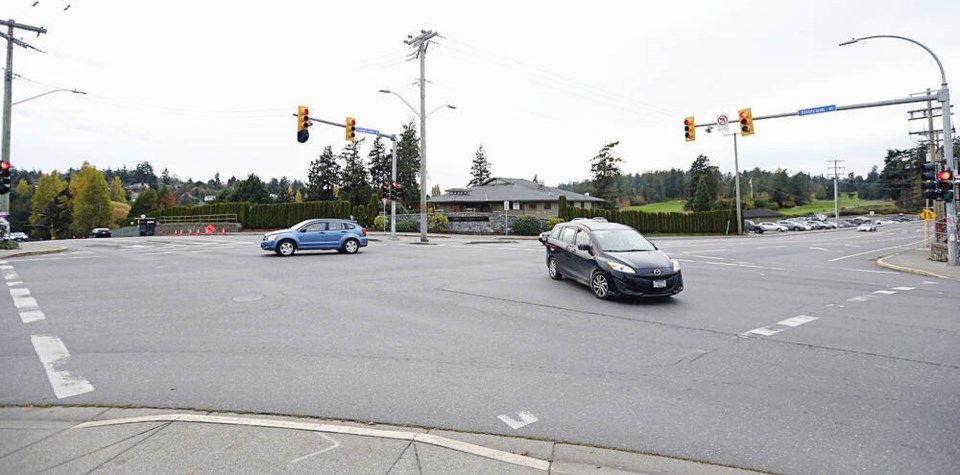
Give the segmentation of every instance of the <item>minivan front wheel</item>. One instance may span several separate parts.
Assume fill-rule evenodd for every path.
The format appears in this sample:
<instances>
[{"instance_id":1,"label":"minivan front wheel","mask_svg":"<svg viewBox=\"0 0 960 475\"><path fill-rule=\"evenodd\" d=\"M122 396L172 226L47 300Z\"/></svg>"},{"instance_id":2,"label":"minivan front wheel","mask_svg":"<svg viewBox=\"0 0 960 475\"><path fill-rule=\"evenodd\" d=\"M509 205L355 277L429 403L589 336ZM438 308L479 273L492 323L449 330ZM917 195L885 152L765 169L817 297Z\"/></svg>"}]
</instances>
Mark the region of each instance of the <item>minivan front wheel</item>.
<instances>
[{"instance_id":1,"label":"minivan front wheel","mask_svg":"<svg viewBox=\"0 0 960 475\"><path fill-rule=\"evenodd\" d=\"M276 252L278 254L285 257L293 255L296 249L295 244L290 240L283 240L277 245Z\"/></svg>"},{"instance_id":2,"label":"minivan front wheel","mask_svg":"<svg viewBox=\"0 0 960 475\"><path fill-rule=\"evenodd\" d=\"M556 280L562 280L562 275L559 271L557 263L555 257L550 257L547 264L548 268L548 273L551 279Z\"/></svg>"},{"instance_id":3,"label":"minivan front wheel","mask_svg":"<svg viewBox=\"0 0 960 475\"><path fill-rule=\"evenodd\" d=\"M606 300L612 298L613 295L610 287L611 283L607 275L600 271L595 271L592 276L591 281L591 288L594 294L597 298Z\"/></svg>"}]
</instances>

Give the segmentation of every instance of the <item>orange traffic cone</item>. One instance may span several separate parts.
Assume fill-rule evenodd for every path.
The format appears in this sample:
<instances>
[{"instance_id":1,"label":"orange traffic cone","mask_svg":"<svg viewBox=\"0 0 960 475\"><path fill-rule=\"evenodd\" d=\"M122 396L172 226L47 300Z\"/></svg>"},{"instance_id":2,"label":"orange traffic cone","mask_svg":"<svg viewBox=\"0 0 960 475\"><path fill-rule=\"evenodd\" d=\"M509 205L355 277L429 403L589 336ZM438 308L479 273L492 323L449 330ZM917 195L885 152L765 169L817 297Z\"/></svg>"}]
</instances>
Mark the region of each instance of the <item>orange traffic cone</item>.
<instances>
[{"instance_id":1,"label":"orange traffic cone","mask_svg":"<svg viewBox=\"0 0 960 475\"><path fill-rule=\"evenodd\" d=\"M192 236L193 234L192 229L188 229L188 236Z\"/></svg>"},{"instance_id":2,"label":"orange traffic cone","mask_svg":"<svg viewBox=\"0 0 960 475\"><path fill-rule=\"evenodd\" d=\"M225 228L222 228L222 230L221 235L226 236L226 232Z\"/></svg>"}]
</instances>

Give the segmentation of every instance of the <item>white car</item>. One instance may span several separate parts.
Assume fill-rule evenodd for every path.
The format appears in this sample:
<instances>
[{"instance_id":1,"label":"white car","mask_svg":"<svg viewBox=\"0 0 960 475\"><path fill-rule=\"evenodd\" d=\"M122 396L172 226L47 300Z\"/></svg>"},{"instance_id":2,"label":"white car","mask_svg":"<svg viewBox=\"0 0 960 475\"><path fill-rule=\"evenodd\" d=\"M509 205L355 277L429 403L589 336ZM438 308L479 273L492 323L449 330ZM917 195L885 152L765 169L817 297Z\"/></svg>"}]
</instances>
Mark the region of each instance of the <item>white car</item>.
<instances>
[{"instance_id":1,"label":"white car","mask_svg":"<svg viewBox=\"0 0 960 475\"><path fill-rule=\"evenodd\" d=\"M876 225L875 225L871 223L865 223L858 226L857 231L869 232L876 231Z\"/></svg>"},{"instance_id":2,"label":"white car","mask_svg":"<svg viewBox=\"0 0 960 475\"><path fill-rule=\"evenodd\" d=\"M878 225L885 225L894 224L897 222L887 219L878 219L875 224Z\"/></svg>"},{"instance_id":3,"label":"white car","mask_svg":"<svg viewBox=\"0 0 960 475\"><path fill-rule=\"evenodd\" d=\"M765 232L769 231L773 231L786 232L787 228L779 224L771 222L762 222L757 225L762 228Z\"/></svg>"}]
</instances>

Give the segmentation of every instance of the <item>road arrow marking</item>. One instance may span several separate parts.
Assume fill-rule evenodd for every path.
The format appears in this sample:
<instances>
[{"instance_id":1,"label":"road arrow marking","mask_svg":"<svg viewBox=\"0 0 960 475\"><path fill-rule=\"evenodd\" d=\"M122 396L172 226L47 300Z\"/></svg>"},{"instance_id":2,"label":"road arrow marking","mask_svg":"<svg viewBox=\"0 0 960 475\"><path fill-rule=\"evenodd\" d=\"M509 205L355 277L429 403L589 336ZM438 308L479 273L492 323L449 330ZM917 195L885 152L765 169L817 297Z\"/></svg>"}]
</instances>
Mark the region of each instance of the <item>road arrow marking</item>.
<instances>
[{"instance_id":1,"label":"road arrow marking","mask_svg":"<svg viewBox=\"0 0 960 475\"><path fill-rule=\"evenodd\" d=\"M519 421L508 415L500 415L496 417L515 430L519 429L523 427L538 421L538 418L529 412L524 411L518 413Z\"/></svg>"}]
</instances>

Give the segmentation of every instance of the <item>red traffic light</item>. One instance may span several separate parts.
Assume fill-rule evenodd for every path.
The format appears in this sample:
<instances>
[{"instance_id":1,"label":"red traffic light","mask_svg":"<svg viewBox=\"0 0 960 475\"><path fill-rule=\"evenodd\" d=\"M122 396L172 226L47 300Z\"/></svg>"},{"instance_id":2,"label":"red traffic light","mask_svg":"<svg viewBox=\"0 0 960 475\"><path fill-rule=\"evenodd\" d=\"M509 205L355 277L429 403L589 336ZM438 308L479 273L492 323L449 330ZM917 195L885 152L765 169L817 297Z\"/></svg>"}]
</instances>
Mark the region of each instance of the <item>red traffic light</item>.
<instances>
[{"instance_id":1,"label":"red traffic light","mask_svg":"<svg viewBox=\"0 0 960 475\"><path fill-rule=\"evenodd\" d=\"M11 163L9 162L3 161L5 162L0 162L0 169L4 172L9 172L9 171L12 167Z\"/></svg>"},{"instance_id":2,"label":"red traffic light","mask_svg":"<svg viewBox=\"0 0 960 475\"><path fill-rule=\"evenodd\" d=\"M685 119L684 121L684 125L687 126L691 125L691 122L693 122L689 119Z\"/></svg>"},{"instance_id":3,"label":"red traffic light","mask_svg":"<svg viewBox=\"0 0 960 475\"><path fill-rule=\"evenodd\" d=\"M399 188L400 186L399 182L396 182L396 181L392 183L393 188Z\"/></svg>"},{"instance_id":4,"label":"red traffic light","mask_svg":"<svg viewBox=\"0 0 960 475\"><path fill-rule=\"evenodd\" d=\"M940 180L949 181L953 180L953 172L949 170L945 170L940 172L937 174L937 179Z\"/></svg>"}]
</instances>

